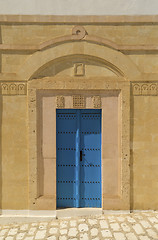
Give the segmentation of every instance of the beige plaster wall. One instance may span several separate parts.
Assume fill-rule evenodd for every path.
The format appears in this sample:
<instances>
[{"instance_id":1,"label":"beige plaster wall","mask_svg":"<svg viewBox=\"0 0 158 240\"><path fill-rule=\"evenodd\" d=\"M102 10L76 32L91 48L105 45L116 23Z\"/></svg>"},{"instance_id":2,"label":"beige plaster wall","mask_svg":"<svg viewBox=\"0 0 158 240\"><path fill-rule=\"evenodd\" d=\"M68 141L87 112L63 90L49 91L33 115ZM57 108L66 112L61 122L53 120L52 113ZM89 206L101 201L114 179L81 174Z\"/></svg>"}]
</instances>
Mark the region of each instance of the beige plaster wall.
<instances>
[{"instance_id":1,"label":"beige plaster wall","mask_svg":"<svg viewBox=\"0 0 158 240\"><path fill-rule=\"evenodd\" d=\"M134 54L130 55L130 54L128 55L135 64L137 65L141 72L146 73L158 73L158 54L156 54L153 52L154 53L144 54L136 54L138 55Z\"/></svg>"},{"instance_id":2,"label":"beige plaster wall","mask_svg":"<svg viewBox=\"0 0 158 240\"><path fill-rule=\"evenodd\" d=\"M26 96L3 96L2 101L1 110L2 108L2 128L1 132L2 142L2 154L1 152L2 158L2 209L28 209L28 156L27 151L28 153L27 144L27 124L26 126L27 118L27 100Z\"/></svg>"},{"instance_id":3,"label":"beige plaster wall","mask_svg":"<svg viewBox=\"0 0 158 240\"><path fill-rule=\"evenodd\" d=\"M10 44L35 44L43 42L53 38L71 34L72 26L73 25L67 25L66 27L62 25L56 25L52 24L47 25L39 24L26 24L14 25L10 24L12 25L2 25L1 28L1 32L3 40L3 43Z\"/></svg>"},{"instance_id":4,"label":"beige plaster wall","mask_svg":"<svg viewBox=\"0 0 158 240\"><path fill-rule=\"evenodd\" d=\"M73 22L71 17L64 21L57 18L56 23L51 19L44 20L34 17L32 23L26 15L27 22L21 22L21 17L15 16L16 24L10 17L9 23L2 21L0 25L0 80L9 88L1 88L1 162L2 176L0 180L0 194L2 194L2 209L27 209L30 194L31 209L41 209L44 201L49 209L55 209L55 185L46 184L44 188L39 189L36 177L38 170L37 153L38 137L36 133L38 122L38 107L36 95L36 91L45 89L54 91L65 90L73 91L84 90L99 91L108 91L117 90L121 94L119 99L121 103L118 108L118 99L114 97L112 106L106 97L102 107L112 108L114 114L118 110L118 118L109 115L104 123L104 130L108 132L115 126L115 133L110 138L118 138L117 127L122 131L121 139L122 153L118 153L114 145L114 151L108 152L105 145L105 161L109 166L108 157L112 159L121 158L121 167L118 160L114 168L111 189L106 185L103 191L105 197L113 192L113 202L109 196L104 202L104 208L113 209L115 204L115 209L129 209L129 185L131 196L131 209L158 209L158 202L156 194L158 190L158 165L157 160L158 152L157 148L158 134L158 115L157 111L158 103L158 51L158 24L151 19L141 18L141 22L132 20L125 21L123 17L118 20L110 18L98 18L92 17L84 23L79 16ZM42 181L47 184L48 178L52 180L55 175L51 175L56 156L50 150L54 140L49 135L48 129L44 128L43 133L42 157L44 166L48 174L43 177ZM56 104L53 98L45 98L43 102L43 116ZM135 96L129 92L130 85L136 81L142 86L137 88ZM43 126L51 125L50 122L55 118L50 113L49 118L43 117L42 122ZM83 64L82 74L75 76L75 67L78 62ZM74 25L84 25L79 35L72 33ZM39 207L34 206L37 196L46 195L48 200L40 199ZM130 123L131 156L129 165L129 125ZM31 140L27 143L27 136L28 132L32 136ZM16 89L12 88L10 80L16 83ZM56 37L61 37L59 42L52 42ZM70 97L65 102L65 107L69 106ZM28 123L27 118L28 111L31 118ZM129 94L131 94L131 105L129 106ZM131 182L129 182L129 166L131 175ZM50 44L41 45L50 39ZM21 90L18 81L25 87ZM120 116L121 124L116 125ZM105 166L105 174L110 175ZM29 175L30 177L30 189L28 189ZM32 163L28 171L28 162ZM25 95L28 87L29 96ZM48 163L51 168L47 169ZM144 81L148 82L147 87ZM132 117L129 123L129 116ZM64 37L69 34L69 38ZM52 205L52 197L54 202Z\"/></svg>"},{"instance_id":5,"label":"beige plaster wall","mask_svg":"<svg viewBox=\"0 0 158 240\"><path fill-rule=\"evenodd\" d=\"M65 36L71 36L73 27L76 25L73 21L69 24L50 24L46 23L43 25L42 23L34 24L27 23L15 24L0 24L0 43L4 44L6 49L11 49L11 51L2 51L1 55L1 49L0 47L1 70L2 73L16 73L22 66L28 58L30 56L35 52L39 45L51 40L57 38ZM157 66L158 58L156 53L152 51L147 52L143 51L143 48L147 49L149 46L149 50L153 49L157 52L158 24L155 23L151 24L140 24L136 23L132 25L128 24L123 24L119 23L110 25L105 23L96 25L94 24L84 24L84 27L87 32L88 36L94 36L98 38L102 38L121 47L126 46L123 52L138 66L139 70L143 73L158 73ZM135 49L136 48L142 49L141 53L137 51L131 52L126 51L131 47ZM93 75L95 71L89 68ZM24 48L20 51L17 51L18 48ZM110 71L105 74L110 76ZM69 74L65 69L65 75ZM102 70L104 75L105 70Z\"/></svg>"},{"instance_id":6,"label":"beige plaster wall","mask_svg":"<svg viewBox=\"0 0 158 240\"><path fill-rule=\"evenodd\" d=\"M131 161L133 163L131 166L131 184L132 196L131 194L132 208L135 209L158 209L158 200L157 196L158 188L158 157L157 159L158 153L158 114L157 110L158 106L158 96L134 96L131 103L132 107L131 112L132 117L131 120L131 146L132 150Z\"/></svg>"}]
</instances>

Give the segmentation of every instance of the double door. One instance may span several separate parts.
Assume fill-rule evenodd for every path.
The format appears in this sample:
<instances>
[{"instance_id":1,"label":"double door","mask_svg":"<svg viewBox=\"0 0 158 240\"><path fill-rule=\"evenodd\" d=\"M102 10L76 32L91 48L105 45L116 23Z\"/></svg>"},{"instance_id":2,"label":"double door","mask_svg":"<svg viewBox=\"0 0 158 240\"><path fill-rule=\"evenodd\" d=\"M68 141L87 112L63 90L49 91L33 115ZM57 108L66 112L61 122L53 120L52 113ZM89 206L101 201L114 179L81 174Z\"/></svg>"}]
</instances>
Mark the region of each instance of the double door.
<instances>
[{"instance_id":1,"label":"double door","mask_svg":"<svg viewBox=\"0 0 158 240\"><path fill-rule=\"evenodd\" d=\"M101 110L89 109L83 110L77 109L57 109L56 116L56 142L57 164L56 162L57 170L57 208L76 207L101 207Z\"/></svg>"}]
</instances>

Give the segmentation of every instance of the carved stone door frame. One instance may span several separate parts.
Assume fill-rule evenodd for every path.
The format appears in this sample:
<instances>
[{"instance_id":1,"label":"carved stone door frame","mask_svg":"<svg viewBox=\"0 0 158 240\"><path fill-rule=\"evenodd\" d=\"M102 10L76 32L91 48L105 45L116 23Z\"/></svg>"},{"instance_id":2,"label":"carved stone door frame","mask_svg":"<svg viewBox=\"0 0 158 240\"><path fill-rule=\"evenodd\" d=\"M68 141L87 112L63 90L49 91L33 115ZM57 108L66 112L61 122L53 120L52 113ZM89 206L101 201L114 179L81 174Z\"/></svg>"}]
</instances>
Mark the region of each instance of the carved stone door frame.
<instances>
[{"instance_id":1,"label":"carved stone door frame","mask_svg":"<svg viewBox=\"0 0 158 240\"><path fill-rule=\"evenodd\" d=\"M46 194L42 193L40 189L48 184L46 173L45 180L47 183L44 182L44 176L40 180L40 176L45 169L41 169L41 166L46 166L43 161L43 150L41 144L42 135L41 130L42 111L45 111L48 106L46 102L51 102L52 107L52 111L56 112L56 108L74 108L75 104L75 99L80 98L80 104L83 104L83 108L102 108L102 180L102 202L103 210L108 209L130 209L130 175L129 166L130 150L129 146L130 140L130 89L130 84L126 80L120 81L105 81L105 78L93 79L86 78L78 79L73 79L69 78L69 85L66 78L55 78L39 79L35 79L28 82L28 105L29 127L29 209L38 210L49 209L56 210L56 168L54 164L56 164L56 144L54 141L53 146L54 152L51 159L46 157L44 161L51 161L48 176L51 174L52 178L53 190L49 193L49 185ZM116 117L115 126L109 125L112 121L114 110L117 111ZM42 108L42 104L45 104L46 108ZM41 103L45 97L45 103ZM112 152L116 153L114 157ZM52 119L56 116L52 115ZM104 147L108 145L108 149ZM54 125L54 131L56 130ZM115 128L115 134L113 131ZM116 178L116 172L118 173Z\"/></svg>"}]
</instances>

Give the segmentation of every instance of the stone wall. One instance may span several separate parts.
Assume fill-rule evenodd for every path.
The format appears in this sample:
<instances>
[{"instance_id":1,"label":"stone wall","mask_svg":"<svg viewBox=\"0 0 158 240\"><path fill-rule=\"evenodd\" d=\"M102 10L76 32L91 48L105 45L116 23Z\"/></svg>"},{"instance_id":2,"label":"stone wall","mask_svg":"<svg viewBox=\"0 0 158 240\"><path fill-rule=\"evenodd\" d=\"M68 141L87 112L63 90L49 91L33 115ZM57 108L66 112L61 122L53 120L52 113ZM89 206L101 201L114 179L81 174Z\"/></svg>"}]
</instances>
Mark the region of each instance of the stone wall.
<instances>
[{"instance_id":1,"label":"stone wall","mask_svg":"<svg viewBox=\"0 0 158 240\"><path fill-rule=\"evenodd\" d=\"M157 16L149 17L86 17L82 18L78 17L0 16L0 55L1 125L1 162L0 167L2 172L0 188L2 209L31 209L35 210L46 209L56 209L56 176L55 167L56 161L55 148L55 125L52 126L52 135L49 135L48 120L55 119L55 109L59 107L73 108L72 98L75 94L87 99L85 107L90 108L102 108L104 112L102 130L103 134L102 157L103 209L158 209L158 200L155 194L158 190L157 178L158 178L157 164L158 118L156 109L158 104L158 71L157 64L158 60L157 43L158 21ZM113 120L114 128L109 124L113 123L109 121L110 115ZM48 157L49 150L54 154ZM51 107L52 115L48 114ZM92 99L97 99L95 105Z\"/></svg>"}]
</instances>

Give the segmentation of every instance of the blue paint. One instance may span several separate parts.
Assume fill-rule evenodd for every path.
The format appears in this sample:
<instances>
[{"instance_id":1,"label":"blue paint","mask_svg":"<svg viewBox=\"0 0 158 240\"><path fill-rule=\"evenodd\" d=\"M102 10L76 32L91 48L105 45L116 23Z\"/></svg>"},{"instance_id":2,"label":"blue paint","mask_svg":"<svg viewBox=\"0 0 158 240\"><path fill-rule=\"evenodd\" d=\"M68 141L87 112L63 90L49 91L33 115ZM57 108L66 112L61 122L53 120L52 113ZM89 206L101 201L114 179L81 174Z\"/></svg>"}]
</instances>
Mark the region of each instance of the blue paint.
<instances>
[{"instance_id":1,"label":"blue paint","mask_svg":"<svg viewBox=\"0 0 158 240\"><path fill-rule=\"evenodd\" d=\"M84 110L76 109L78 110L70 109L58 109L56 113L56 128L57 134L56 133L57 142L57 208L74 207L101 207L101 110L88 109Z\"/></svg>"}]
</instances>

